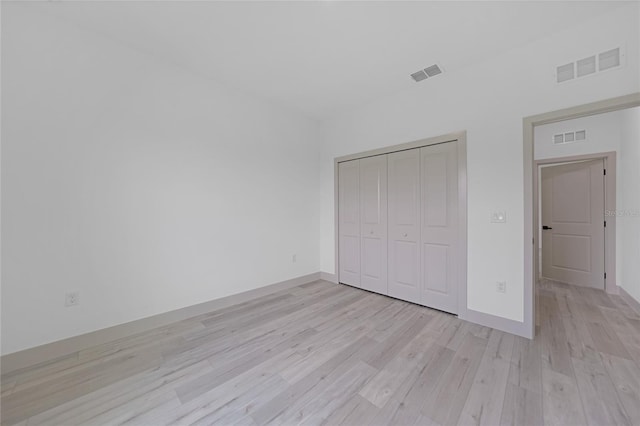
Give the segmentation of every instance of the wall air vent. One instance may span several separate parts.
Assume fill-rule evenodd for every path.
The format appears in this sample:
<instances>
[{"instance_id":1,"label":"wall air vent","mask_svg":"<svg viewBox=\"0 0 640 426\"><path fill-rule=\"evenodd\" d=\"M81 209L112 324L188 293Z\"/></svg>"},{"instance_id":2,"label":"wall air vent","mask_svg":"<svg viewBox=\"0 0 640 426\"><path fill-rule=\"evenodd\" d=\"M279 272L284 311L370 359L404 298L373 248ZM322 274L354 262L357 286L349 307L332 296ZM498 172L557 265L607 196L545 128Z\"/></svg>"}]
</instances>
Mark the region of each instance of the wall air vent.
<instances>
[{"instance_id":1,"label":"wall air vent","mask_svg":"<svg viewBox=\"0 0 640 426\"><path fill-rule=\"evenodd\" d=\"M620 65L620 50L621 49L617 48L598 54L599 67L599 71L603 71L612 68L616 67Z\"/></svg>"},{"instance_id":2,"label":"wall air vent","mask_svg":"<svg viewBox=\"0 0 640 426\"><path fill-rule=\"evenodd\" d=\"M582 141L586 140L586 130L578 130L576 131L561 133L553 135L553 144L557 145L559 144L563 144L575 142Z\"/></svg>"},{"instance_id":3,"label":"wall air vent","mask_svg":"<svg viewBox=\"0 0 640 426\"><path fill-rule=\"evenodd\" d=\"M570 80L574 78L575 77L574 70L574 63L569 63L571 64L568 64L557 67L557 81L558 83Z\"/></svg>"},{"instance_id":4,"label":"wall air vent","mask_svg":"<svg viewBox=\"0 0 640 426\"><path fill-rule=\"evenodd\" d=\"M625 55L623 48L618 47L570 63L558 66L555 74L557 83L562 83L567 81L576 79L608 70L620 67L624 64Z\"/></svg>"},{"instance_id":5,"label":"wall air vent","mask_svg":"<svg viewBox=\"0 0 640 426\"><path fill-rule=\"evenodd\" d=\"M577 77L581 77L587 75L592 74L596 72L596 59L595 55L593 56L579 60L576 63L577 73Z\"/></svg>"},{"instance_id":6,"label":"wall air vent","mask_svg":"<svg viewBox=\"0 0 640 426\"><path fill-rule=\"evenodd\" d=\"M424 69L411 74L411 78L416 82L419 82L428 78L433 77L443 72L439 66L434 64L434 65L428 67Z\"/></svg>"}]
</instances>

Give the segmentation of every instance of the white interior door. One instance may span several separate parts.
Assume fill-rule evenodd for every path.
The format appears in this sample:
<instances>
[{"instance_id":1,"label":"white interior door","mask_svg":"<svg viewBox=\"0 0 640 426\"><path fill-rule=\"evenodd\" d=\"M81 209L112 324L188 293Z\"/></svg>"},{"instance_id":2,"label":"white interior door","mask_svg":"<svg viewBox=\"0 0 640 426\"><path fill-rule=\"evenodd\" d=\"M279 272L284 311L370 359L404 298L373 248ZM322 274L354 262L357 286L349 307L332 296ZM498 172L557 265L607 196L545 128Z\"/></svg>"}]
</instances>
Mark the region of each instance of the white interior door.
<instances>
[{"instance_id":1,"label":"white interior door","mask_svg":"<svg viewBox=\"0 0 640 426\"><path fill-rule=\"evenodd\" d=\"M338 224L339 230L339 282L355 286L360 287L360 198L359 194L360 190L360 175L359 166L360 160L346 161L338 164L339 194L339 220Z\"/></svg>"},{"instance_id":2,"label":"white interior door","mask_svg":"<svg viewBox=\"0 0 640 426\"><path fill-rule=\"evenodd\" d=\"M412 149L388 154L388 240L389 271L388 292L390 296L420 304L420 149Z\"/></svg>"},{"instance_id":3,"label":"white interior door","mask_svg":"<svg viewBox=\"0 0 640 426\"><path fill-rule=\"evenodd\" d=\"M457 281L458 266L457 261L458 227L458 183L457 142L451 142L420 148L421 168L421 269L421 304L452 313L457 313L458 286Z\"/></svg>"},{"instance_id":4,"label":"white interior door","mask_svg":"<svg viewBox=\"0 0 640 426\"><path fill-rule=\"evenodd\" d=\"M604 267L605 263L604 230L604 164L602 159L542 168L541 176L542 200L542 273L544 277L563 282L595 288L604 289Z\"/></svg>"},{"instance_id":5,"label":"white interior door","mask_svg":"<svg viewBox=\"0 0 640 426\"><path fill-rule=\"evenodd\" d=\"M361 262L361 288L383 294L387 294L387 163L387 155L382 155L360 159L360 204L361 252L360 256Z\"/></svg>"}]
</instances>

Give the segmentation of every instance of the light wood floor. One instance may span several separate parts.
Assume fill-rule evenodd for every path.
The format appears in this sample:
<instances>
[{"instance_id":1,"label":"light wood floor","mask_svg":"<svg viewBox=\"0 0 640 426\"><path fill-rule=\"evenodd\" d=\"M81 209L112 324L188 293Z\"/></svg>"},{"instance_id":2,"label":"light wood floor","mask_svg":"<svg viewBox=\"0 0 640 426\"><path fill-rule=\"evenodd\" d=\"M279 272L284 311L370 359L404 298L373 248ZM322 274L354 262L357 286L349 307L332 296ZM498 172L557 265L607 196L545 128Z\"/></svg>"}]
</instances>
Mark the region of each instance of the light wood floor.
<instances>
[{"instance_id":1,"label":"light wood floor","mask_svg":"<svg viewBox=\"0 0 640 426\"><path fill-rule=\"evenodd\" d=\"M640 316L619 298L597 291L548 282L538 285L539 330L534 342L462 321L454 316L341 285L315 282L128 338L98 346L49 363L2 377L2 424L10 425L134 424L138 425L189 424L260 425L264 424L431 425L476 424L553 425L640 425Z\"/></svg>"}]
</instances>

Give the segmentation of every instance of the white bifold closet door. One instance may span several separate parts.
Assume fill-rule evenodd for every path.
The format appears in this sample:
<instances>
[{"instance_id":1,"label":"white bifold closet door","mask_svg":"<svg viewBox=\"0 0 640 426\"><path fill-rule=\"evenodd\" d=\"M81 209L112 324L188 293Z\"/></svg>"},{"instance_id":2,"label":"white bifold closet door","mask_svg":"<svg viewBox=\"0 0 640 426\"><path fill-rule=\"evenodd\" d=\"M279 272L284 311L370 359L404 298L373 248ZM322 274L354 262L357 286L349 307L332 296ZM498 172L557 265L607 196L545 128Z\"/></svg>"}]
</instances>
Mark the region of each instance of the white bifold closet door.
<instances>
[{"instance_id":1,"label":"white bifold closet door","mask_svg":"<svg viewBox=\"0 0 640 426\"><path fill-rule=\"evenodd\" d=\"M457 313L458 287L458 266L457 262L458 242L458 175L457 142L449 142L420 148L421 174L421 284L420 304L452 313Z\"/></svg>"},{"instance_id":2,"label":"white bifold closet door","mask_svg":"<svg viewBox=\"0 0 640 426\"><path fill-rule=\"evenodd\" d=\"M378 293L387 294L387 155L381 155L360 159L360 191L361 265L361 288Z\"/></svg>"},{"instance_id":3,"label":"white bifold closet door","mask_svg":"<svg viewBox=\"0 0 640 426\"><path fill-rule=\"evenodd\" d=\"M420 279L420 203L420 149L412 149L388 154L388 213L389 218L388 235L389 274L388 295L401 299L417 303L421 302Z\"/></svg>"},{"instance_id":4,"label":"white bifold closet door","mask_svg":"<svg viewBox=\"0 0 640 426\"><path fill-rule=\"evenodd\" d=\"M458 266L458 240L458 174L457 141L339 163L339 282L457 314L457 300Z\"/></svg>"},{"instance_id":5,"label":"white bifold closet door","mask_svg":"<svg viewBox=\"0 0 640 426\"><path fill-rule=\"evenodd\" d=\"M360 160L354 160L345 162L339 164L338 175L339 173L339 221L338 225L339 229L339 278L340 282L354 286L360 287L360 193L360 170L359 168Z\"/></svg>"}]
</instances>

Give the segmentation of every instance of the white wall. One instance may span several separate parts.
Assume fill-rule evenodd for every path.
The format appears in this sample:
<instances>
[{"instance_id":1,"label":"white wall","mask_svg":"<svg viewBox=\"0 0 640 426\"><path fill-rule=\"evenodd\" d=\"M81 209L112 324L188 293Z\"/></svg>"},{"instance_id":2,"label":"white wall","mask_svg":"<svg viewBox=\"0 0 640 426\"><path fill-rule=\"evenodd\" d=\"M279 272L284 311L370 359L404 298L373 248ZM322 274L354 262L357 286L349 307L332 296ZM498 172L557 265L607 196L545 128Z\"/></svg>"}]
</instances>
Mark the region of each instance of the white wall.
<instances>
[{"instance_id":1,"label":"white wall","mask_svg":"<svg viewBox=\"0 0 640 426\"><path fill-rule=\"evenodd\" d=\"M595 115L538 126L534 128L534 156L535 160L572 156L614 151L619 153L621 141L621 130L623 111L616 111L608 113ZM553 144L553 135L576 130L586 130L587 138L583 141L579 141L563 144Z\"/></svg>"},{"instance_id":2,"label":"white wall","mask_svg":"<svg viewBox=\"0 0 640 426\"><path fill-rule=\"evenodd\" d=\"M621 156L619 161L622 169L622 174L618 190L618 227L623 230L620 237L621 269L618 280L620 285L636 300L640 302L640 174L640 108L633 108L623 112L621 131Z\"/></svg>"},{"instance_id":3,"label":"white wall","mask_svg":"<svg viewBox=\"0 0 640 426\"><path fill-rule=\"evenodd\" d=\"M319 125L282 108L228 89L148 56L48 17L26 12L18 6L4 3L2 14L2 239L2 350L8 353L128 321L187 306L318 271L319 177ZM80 291L80 306L63 307L67 291Z\"/></svg>"},{"instance_id":4,"label":"white wall","mask_svg":"<svg viewBox=\"0 0 640 426\"><path fill-rule=\"evenodd\" d=\"M523 117L638 91L640 87L638 63L639 35L638 4L631 4L594 20L467 68L450 71L433 79L415 85L415 89L378 100L349 113L333 118L326 123L322 157L321 271L334 272L334 248L333 159L339 156L462 130L468 130L468 305L470 309L518 321L523 321L524 241L522 123ZM624 43L627 48L627 65L623 68L560 85L554 83L554 72L557 65L585 57ZM507 224L490 224L490 213L496 210L507 210ZM503 294L495 292L496 281L507 281L507 292Z\"/></svg>"}]
</instances>

